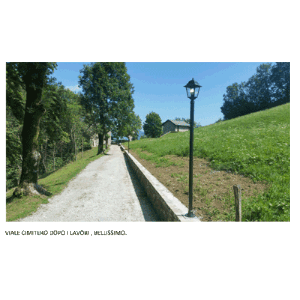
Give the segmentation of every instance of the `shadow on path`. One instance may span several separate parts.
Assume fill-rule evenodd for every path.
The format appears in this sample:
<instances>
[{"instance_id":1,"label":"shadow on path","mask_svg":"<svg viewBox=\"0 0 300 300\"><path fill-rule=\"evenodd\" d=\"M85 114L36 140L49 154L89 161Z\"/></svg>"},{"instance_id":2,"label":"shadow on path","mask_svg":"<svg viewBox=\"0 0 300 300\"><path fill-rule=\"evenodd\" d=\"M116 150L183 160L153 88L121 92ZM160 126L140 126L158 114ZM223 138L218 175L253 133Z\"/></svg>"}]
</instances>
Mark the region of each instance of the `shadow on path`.
<instances>
[{"instance_id":1,"label":"shadow on path","mask_svg":"<svg viewBox=\"0 0 300 300\"><path fill-rule=\"evenodd\" d=\"M147 196L146 192L140 183L139 179L138 179L130 165L127 158L123 152L123 154L124 158L127 169L134 187L135 192L140 203L141 208L145 219L145 221L160 221L160 220Z\"/></svg>"}]
</instances>

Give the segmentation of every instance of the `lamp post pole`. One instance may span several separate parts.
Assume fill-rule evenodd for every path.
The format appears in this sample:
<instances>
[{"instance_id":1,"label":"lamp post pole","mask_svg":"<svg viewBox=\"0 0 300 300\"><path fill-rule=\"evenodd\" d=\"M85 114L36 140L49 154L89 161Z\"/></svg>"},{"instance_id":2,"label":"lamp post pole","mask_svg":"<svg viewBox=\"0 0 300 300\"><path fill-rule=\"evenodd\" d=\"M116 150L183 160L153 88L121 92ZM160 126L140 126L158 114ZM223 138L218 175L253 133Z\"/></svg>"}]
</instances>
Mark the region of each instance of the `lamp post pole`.
<instances>
[{"instance_id":1,"label":"lamp post pole","mask_svg":"<svg viewBox=\"0 0 300 300\"><path fill-rule=\"evenodd\" d=\"M196 82L193 77L193 79L192 80L188 82L188 84L184 86L186 88L187 96L191 101L190 108L190 145L189 166L189 207L187 216L190 217L195 217L194 213L193 212L193 152L194 130L194 101L198 96L201 87L198 82Z\"/></svg>"},{"instance_id":2,"label":"lamp post pole","mask_svg":"<svg viewBox=\"0 0 300 300\"><path fill-rule=\"evenodd\" d=\"M194 97L191 97L190 110L190 146L189 165L189 204L188 217L194 217L193 208L193 151L194 131Z\"/></svg>"}]
</instances>

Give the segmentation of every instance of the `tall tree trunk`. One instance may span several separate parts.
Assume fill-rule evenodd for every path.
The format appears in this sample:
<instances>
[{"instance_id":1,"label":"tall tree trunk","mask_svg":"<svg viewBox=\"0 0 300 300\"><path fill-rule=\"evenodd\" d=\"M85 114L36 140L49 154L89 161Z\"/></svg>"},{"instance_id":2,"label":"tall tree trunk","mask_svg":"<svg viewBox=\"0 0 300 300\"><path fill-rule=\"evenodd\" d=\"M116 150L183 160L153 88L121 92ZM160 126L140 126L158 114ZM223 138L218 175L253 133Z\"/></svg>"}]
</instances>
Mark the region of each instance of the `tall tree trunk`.
<instances>
[{"instance_id":1,"label":"tall tree trunk","mask_svg":"<svg viewBox=\"0 0 300 300\"><path fill-rule=\"evenodd\" d=\"M70 143L68 144L68 148L69 156L70 154L72 161L73 159L73 143L74 145L73 138L73 131L71 127L70 134Z\"/></svg>"},{"instance_id":2,"label":"tall tree trunk","mask_svg":"<svg viewBox=\"0 0 300 300\"><path fill-rule=\"evenodd\" d=\"M76 141L75 130L74 133L74 143L75 157L75 161L77 161L77 157L76 146Z\"/></svg>"},{"instance_id":3,"label":"tall tree trunk","mask_svg":"<svg viewBox=\"0 0 300 300\"><path fill-rule=\"evenodd\" d=\"M47 172L47 162L46 164L47 160L47 141L48 141L46 138L46 143L45 145L44 152L43 156L42 161L44 168L46 174Z\"/></svg>"},{"instance_id":4,"label":"tall tree trunk","mask_svg":"<svg viewBox=\"0 0 300 300\"><path fill-rule=\"evenodd\" d=\"M106 151L108 147L108 138L109 140L107 129L105 128L104 132L105 146Z\"/></svg>"},{"instance_id":5,"label":"tall tree trunk","mask_svg":"<svg viewBox=\"0 0 300 300\"><path fill-rule=\"evenodd\" d=\"M104 151L103 144L105 136L105 130L104 117L103 113L100 112L100 124L101 126L100 133L98 133L98 137L99 141L98 146L98 151L97 155L102 154ZM102 110L103 108L100 104L100 109Z\"/></svg>"},{"instance_id":6,"label":"tall tree trunk","mask_svg":"<svg viewBox=\"0 0 300 300\"><path fill-rule=\"evenodd\" d=\"M108 147L108 141L107 132L105 135L105 136L106 150Z\"/></svg>"},{"instance_id":7,"label":"tall tree trunk","mask_svg":"<svg viewBox=\"0 0 300 300\"><path fill-rule=\"evenodd\" d=\"M53 152L53 168L55 172L55 145L54 143Z\"/></svg>"},{"instance_id":8,"label":"tall tree trunk","mask_svg":"<svg viewBox=\"0 0 300 300\"><path fill-rule=\"evenodd\" d=\"M14 192L14 195L18 197L22 196L24 194L26 195L33 192L33 187L37 184L38 176L38 169L39 163L41 156L38 150L38 144L39 128L40 120L45 111L44 106L40 103L42 94L42 89L26 85L27 96L23 128L22 133L22 158L23 156L22 165L22 172L19 185Z\"/></svg>"},{"instance_id":9,"label":"tall tree trunk","mask_svg":"<svg viewBox=\"0 0 300 300\"><path fill-rule=\"evenodd\" d=\"M22 162L20 166L19 164L18 167L18 172L17 185L21 184L20 183L20 177L22 172ZM20 154L21 159L21 163L22 161L22 157Z\"/></svg>"},{"instance_id":10,"label":"tall tree trunk","mask_svg":"<svg viewBox=\"0 0 300 300\"><path fill-rule=\"evenodd\" d=\"M98 133L98 137L99 141L98 146L98 151L97 155L102 154L104 149L103 148L103 133Z\"/></svg>"}]
</instances>

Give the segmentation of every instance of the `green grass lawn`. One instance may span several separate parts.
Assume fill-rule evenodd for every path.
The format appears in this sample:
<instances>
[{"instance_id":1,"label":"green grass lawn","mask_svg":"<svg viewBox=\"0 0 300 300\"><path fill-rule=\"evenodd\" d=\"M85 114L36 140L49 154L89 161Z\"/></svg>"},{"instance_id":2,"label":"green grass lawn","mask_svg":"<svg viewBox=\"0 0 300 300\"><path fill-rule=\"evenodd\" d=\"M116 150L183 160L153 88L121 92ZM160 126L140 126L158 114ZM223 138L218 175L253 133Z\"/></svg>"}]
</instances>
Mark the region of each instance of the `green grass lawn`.
<instances>
[{"instance_id":1,"label":"green grass lawn","mask_svg":"<svg viewBox=\"0 0 300 300\"><path fill-rule=\"evenodd\" d=\"M253 199L246 199L243 203L244 212L243 221L290 221L290 103L273 108L204 127L195 129L194 134L194 156L206 158L214 169L230 171L250 177L254 181L264 181L270 184L270 189L266 192L257 196ZM144 139L130 143L130 149L152 153L144 158L168 164L168 160L164 157L168 155L189 156L189 132L169 134L157 139Z\"/></svg>"},{"instance_id":2,"label":"green grass lawn","mask_svg":"<svg viewBox=\"0 0 300 300\"><path fill-rule=\"evenodd\" d=\"M97 155L97 147L90 150L83 152L83 154L79 153L77 157L77 161L72 162L66 165L60 169L50 174L42 179L38 180L38 184L44 187L52 196L59 193L67 186L68 182L84 169L89 163L99 158L104 155ZM6 221L13 221L27 216L36 211L42 203L47 204L49 197L40 195L28 196L24 196L21 198L15 198L12 196L15 188L13 188L6 193Z\"/></svg>"}]
</instances>

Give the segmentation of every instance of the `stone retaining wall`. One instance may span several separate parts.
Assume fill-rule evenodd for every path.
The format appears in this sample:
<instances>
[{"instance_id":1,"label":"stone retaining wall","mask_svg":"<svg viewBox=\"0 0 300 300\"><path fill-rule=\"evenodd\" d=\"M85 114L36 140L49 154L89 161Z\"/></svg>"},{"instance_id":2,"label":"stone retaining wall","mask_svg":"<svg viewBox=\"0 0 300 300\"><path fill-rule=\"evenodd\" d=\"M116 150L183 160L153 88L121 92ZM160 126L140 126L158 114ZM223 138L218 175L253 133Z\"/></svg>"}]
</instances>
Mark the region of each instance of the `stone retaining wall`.
<instances>
[{"instance_id":1,"label":"stone retaining wall","mask_svg":"<svg viewBox=\"0 0 300 300\"><path fill-rule=\"evenodd\" d=\"M188 209L163 185L145 168L129 153L125 149L122 145L120 145L121 149L128 160L130 165L134 171L145 190L156 212L162 221L168 221L191 222L198 222L200 221L197 217L192 218L186 217L187 212L188 214Z\"/></svg>"}]
</instances>

